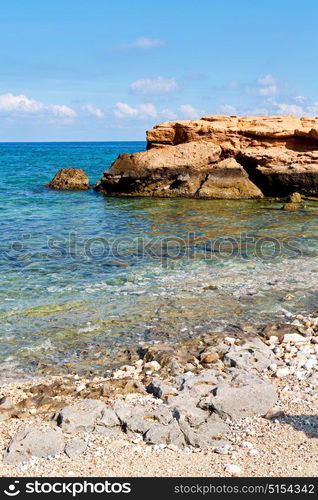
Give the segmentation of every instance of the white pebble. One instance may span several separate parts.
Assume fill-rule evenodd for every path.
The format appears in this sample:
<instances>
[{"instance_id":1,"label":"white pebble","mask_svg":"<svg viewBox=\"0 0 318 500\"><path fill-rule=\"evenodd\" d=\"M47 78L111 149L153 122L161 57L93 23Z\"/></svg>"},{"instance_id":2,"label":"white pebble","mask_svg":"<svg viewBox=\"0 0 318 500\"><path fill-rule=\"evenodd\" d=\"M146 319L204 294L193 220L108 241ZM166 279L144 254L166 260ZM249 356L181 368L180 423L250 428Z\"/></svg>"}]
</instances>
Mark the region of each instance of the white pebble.
<instances>
[{"instance_id":1,"label":"white pebble","mask_svg":"<svg viewBox=\"0 0 318 500\"><path fill-rule=\"evenodd\" d=\"M252 449L248 451L248 454L252 456L258 455L259 453L260 452L256 449Z\"/></svg>"},{"instance_id":2,"label":"white pebble","mask_svg":"<svg viewBox=\"0 0 318 500\"><path fill-rule=\"evenodd\" d=\"M241 472L241 468L239 466L232 464L227 464L224 469L224 471L232 475L232 476L236 476L240 474Z\"/></svg>"},{"instance_id":3,"label":"white pebble","mask_svg":"<svg viewBox=\"0 0 318 500\"><path fill-rule=\"evenodd\" d=\"M285 368L280 368L276 371L275 375L277 376L275 377L282 378L288 376L290 373L290 371L288 367L283 367Z\"/></svg>"}]
</instances>

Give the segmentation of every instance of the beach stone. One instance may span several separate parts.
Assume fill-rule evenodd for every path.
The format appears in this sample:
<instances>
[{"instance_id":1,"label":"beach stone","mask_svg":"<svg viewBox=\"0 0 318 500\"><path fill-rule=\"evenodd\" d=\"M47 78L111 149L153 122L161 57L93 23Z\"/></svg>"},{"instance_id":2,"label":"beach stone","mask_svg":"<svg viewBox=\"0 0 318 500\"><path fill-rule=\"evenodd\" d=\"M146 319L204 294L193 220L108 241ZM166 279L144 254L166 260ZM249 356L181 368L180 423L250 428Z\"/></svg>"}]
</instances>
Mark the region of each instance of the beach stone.
<instances>
[{"instance_id":1,"label":"beach stone","mask_svg":"<svg viewBox=\"0 0 318 500\"><path fill-rule=\"evenodd\" d=\"M78 438L71 441L67 443L64 450L68 457L71 458L76 458L87 449L87 443L83 440Z\"/></svg>"},{"instance_id":2,"label":"beach stone","mask_svg":"<svg viewBox=\"0 0 318 500\"><path fill-rule=\"evenodd\" d=\"M55 418L58 424L65 432L72 433L79 431L92 431L96 423L103 416L103 412L106 408L106 404L101 401L93 399L85 399L75 405L65 407Z\"/></svg>"},{"instance_id":3,"label":"beach stone","mask_svg":"<svg viewBox=\"0 0 318 500\"><path fill-rule=\"evenodd\" d=\"M120 436L121 433L123 432L121 427L120 426L114 427L106 427L102 425L99 425L97 424L94 429L94 432L101 435L105 437Z\"/></svg>"},{"instance_id":4,"label":"beach stone","mask_svg":"<svg viewBox=\"0 0 318 500\"><path fill-rule=\"evenodd\" d=\"M284 334L283 341L285 343L305 344L309 341L303 335L295 333Z\"/></svg>"},{"instance_id":5,"label":"beach stone","mask_svg":"<svg viewBox=\"0 0 318 500\"><path fill-rule=\"evenodd\" d=\"M37 429L28 428L17 433L10 442L7 449L5 450L3 459L5 463L15 465L19 463L28 461L33 456L42 458L53 457L63 452L65 445L63 434L60 428L51 429L44 431Z\"/></svg>"},{"instance_id":6,"label":"beach stone","mask_svg":"<svg viewBox=\"0 0 318 500\"><path fill-rule=\"evenodd\" d=\"M173 408L173 416L178 420L183 419L192 427L197 427L204 423L208 417L208 413L199 408L192 406L189 401L188 404L178 405Z\"/></svg>"},{"instance_id":7,"label":"beach stone","mask_svg":"<svg viewBox=\"0 0 318 500\"><path fill-rule=\"evenodd\" d=\"M213 363L219 359L219 356L217 352L204 352L200 354L200 357L201 363L208 364Z\"/></svg>"},{"instance_id":8,"label":"beach stone","mask_svg":"<svg viewBox=\"0 0 318 500\"><path fill-rule=\"evenodd\" d=\"M214 370L209 369L203 371L197 375L193 375L189 377L185 378L181 386L182 391L188 391L189 395L190 395L191 399L195 399L198 401L200 398L202 396L209 393L212 389L218 383L218 379Z\"/></svg>"},{"instance_id":9,"label":"beach stone","mask_svg":"<svg viewBox=\"0 0 318 500\"><path fill-rule=\"evenodd\" d=\"M185 444L184 436L177 422L172 422L167 425L161 424L153 424L147 432L144 439L147 444L172 444L182 448Z\"/></svg>"},{"instance_id":10,"label":"beach stone","mask_svg":"<svg viewBox=\"0 0 318 500\"><path fill-rule=\"evenodd\" d=\"M61 168L57 173L52 180L47 186L52 189L59 190L89 190L89 182L87 174L83 170L79 168Z\"/></svg>"},{"instance_id":11,"label":"beach stone","mask_svg":"<svg viewBox=\"0 0 318 500\"><path fill-rule=\"evenodd\" d=\"M231 346L229 350L224 357L224 363L228 365L239 369L250 370L254 369L261 373L268 368L275 359L272 350L258 338L250 340L246 340L243 344L239 345L235 344Z\"/></svg>"},{"instance_id":12,"label":"beach stone","mask_svg":"<svg viewBox=\"0 0 318 500\"><path fill-rule=\"evenodd\" d=\"M210 407L223 418L237 419L257 415L264 415L274 406L277 400L277 395L274 387L270 382L264 381L252 375L243 373L239 373L234 376L231 381L222 383L215 388L209 397Z\"/></svg>"},{"instance_id":13,"label":"beach stone","mask_svg":"<svg viewBox=\"0 0 318 500\"><path fill-rule=\"evenodd\" d=\"M275 376L278 378L283 378L289 375L290 373L290 369L287 367L281 367L283 368L278 368L276 372L275 371Z\"/></svg>"},{"instance_id":14,"label":"beach stone","mask_svg":"<svg viewBox=\"0 0 318 500\"><path fill-rule=\"evenodd\" d=\"M122 425L126 432L129 431L131 432L145 434L152 426L152 425L160 423L166 425L170 423L173 419L173 417L171 409L163 405L158 408L151 408L139 407L131 408L125 407L116 409L116 413Z\"/></svg>"},{"instance_id":15,"label":"beach stone","mask_svg":"<svg viewBox=\"0 0 318 500\"><path fill-rule=\"evenodd\" d=\"M110 407L103 410L102 411L102 417L98 420L98 425L107 427L111 427L120 426L120 421L114 409Z\"/></svg>"},{"instance_id":16,"label":"beach stone","mask_svg":"<svg viewBox=\"0 0 318 500\"><path fill-rule=\"evenodd\" d=\"M225 436L229 430L229 426L223 422L220 422L211 420L208 422L202 424L197 428L192 428L186 420L182 419L179 422L180 429L182 430L186 443L196 448L200 448L204 449L214 447L220 444L219 440Z\"/></svg>"},{"instance_id":17,"label":"beach stone","mask_svg":"<svg viewBox=\"0 0 318 500\"><path fill-rule=\"evenodd\" d=\"M230 476L236 476L240 475L241 471L241 468L238 466L234 464L228 464L224 466L224 471L230 474L232 475Z\"/></svg>"},{"instance_id":18,"label":"beach stone","mask_svg":"<svg viewBox=\"0 0 318 500\"><path fill-rule=\"evenodd\" d=\"M170 396L175 396L179 394L179 391L172 386L168 384L164 381L157 379L153 379L147 387L147 392L154 395L155 397L160 398L164 400L168 398Z\"/></svg>"},{"instance_id":19,"label":"beach stone","mask_svg":"<svg viewBox=\"0 0 318 500\"><path fill-rule=\"evenodd\" d=\"M161 366L157 361L153 360L155 361L150 361L146 363L145 364L145 369L148 369L154 371L159 371L161 368Z\"/></svg>"},{"instance_id":20,"label":"beach stone","mask_svg":"<svg viewBox=\"0 0 318 500\"><path fill-rule=\"evenodd\" d=\"M5 396L0 399L0 410L4 409L5 410L9 409L14 407L14 403L12 399L8 397Z\"/></svg>"}]
</instances>

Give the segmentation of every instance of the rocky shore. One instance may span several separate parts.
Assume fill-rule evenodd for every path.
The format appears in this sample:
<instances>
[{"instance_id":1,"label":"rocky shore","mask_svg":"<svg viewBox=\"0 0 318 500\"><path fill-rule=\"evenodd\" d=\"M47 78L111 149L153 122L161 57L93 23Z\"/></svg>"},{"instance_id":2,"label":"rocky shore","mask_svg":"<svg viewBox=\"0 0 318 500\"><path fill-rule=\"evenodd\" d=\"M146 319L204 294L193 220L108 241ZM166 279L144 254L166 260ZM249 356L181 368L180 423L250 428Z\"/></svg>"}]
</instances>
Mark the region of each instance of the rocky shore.
<instances>
[{"instance_id":1,"label":"rocky shore","mask_svg":"<svg viewBox=\"0 0 318 500\"><path fill-rule=\"evenodd\" d=\"M283 116L255 116L247 117L212 115L196 120L188 120L160 123L147 132L147 151L133 154L122 153L94 187L96 191L109 195L132 196L181 197L217 199L251 199L266 196L276 196L283 197L295 192L308 196L318 196L318 118Z\"/></svg>"},{"instance_id":2,"label":"rocky shore","mask_svg":"<svg viewBox=\"0 0 318 500\"><path fill-rule=\"evenodd\" d=\"M318 373L318 317L298 315L289 324L267 325L260 334L247 334L241 331L234 334L207 332L198 337L174 343L158 342L151 345L141 345L131 351L130 363L100 376L81 378L75 374L1 386L0 415L0 442L3 452L0 462L3 475L53 475L182 476L200 475L207 476L313 476L317 473L318 406L317 395Z\"/></svg>"}]
</instances>

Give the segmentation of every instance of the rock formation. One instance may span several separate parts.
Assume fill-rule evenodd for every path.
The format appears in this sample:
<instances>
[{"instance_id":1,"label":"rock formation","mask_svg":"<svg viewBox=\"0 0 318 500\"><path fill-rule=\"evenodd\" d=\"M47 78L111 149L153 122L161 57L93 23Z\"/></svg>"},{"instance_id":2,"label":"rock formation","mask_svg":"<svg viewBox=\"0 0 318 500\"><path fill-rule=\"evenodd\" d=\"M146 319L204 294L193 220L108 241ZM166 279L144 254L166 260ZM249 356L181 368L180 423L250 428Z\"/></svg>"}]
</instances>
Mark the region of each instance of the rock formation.
<instances>
[{"instance_id":1,"label":"rock formation","mask_svg":"<svg viewBox=\"0 0 318 500\"><path fill-rule=\"evenodd\" d=\"M47 186L52 189L59 190L85 190L89 189L89 182L88 177L85 172L81 169L68 168L64 168L59 170L52 180Z\"/></svg>"},{"instance_id":2,"label":"rock formation","mask_svg":"<svg viewBox=\"0 0 318 500\"><path fill-rule=\"evenodd\" d=\"M318 118L300 118L289 116L266 116L244 117L215 115L196 120L188 120L162 123L147 132L147 151L133 154L121 154L93 189L111 195L206 198L213 199L238 199L259 198L263 196L286 196L296 191L302 194L314 196L318 194Z\"/></svg>"}]
</instances>

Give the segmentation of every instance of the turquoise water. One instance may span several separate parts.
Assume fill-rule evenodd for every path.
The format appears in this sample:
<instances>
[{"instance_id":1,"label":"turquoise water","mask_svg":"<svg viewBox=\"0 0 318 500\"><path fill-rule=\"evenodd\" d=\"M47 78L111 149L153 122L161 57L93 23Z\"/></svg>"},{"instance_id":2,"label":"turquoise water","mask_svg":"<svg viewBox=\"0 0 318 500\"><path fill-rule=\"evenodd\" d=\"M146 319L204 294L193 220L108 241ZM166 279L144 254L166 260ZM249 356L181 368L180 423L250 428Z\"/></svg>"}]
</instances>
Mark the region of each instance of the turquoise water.
<instances>
[{"instance_id":1,"label":"turquoise water","mask_svg":"<svg viewBox=\"0 0 318 500\"><path fill-rule=\"evenodd\" d=\"M0 143L1 282L0 299L0 376L12 371L71 370L104 369L125 358L125 349L140 342L176 338L195 334L203 330L222 330L242 326L252 329L274 320L281 320L299 311L308 311L317 308L317 282L318 262L317 221L318 207L315 202L308 202L305 209L293 212L281 211L281 201L267 200L238 202L176 199L114 198L101 196L92 190L85 192L66 192L52 191L45 187L60 167L81 167L88 175L92 186L120 152L143 151L146 143Z\"/></svg>"}]
</instances>

